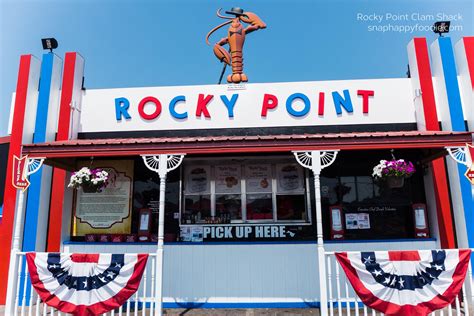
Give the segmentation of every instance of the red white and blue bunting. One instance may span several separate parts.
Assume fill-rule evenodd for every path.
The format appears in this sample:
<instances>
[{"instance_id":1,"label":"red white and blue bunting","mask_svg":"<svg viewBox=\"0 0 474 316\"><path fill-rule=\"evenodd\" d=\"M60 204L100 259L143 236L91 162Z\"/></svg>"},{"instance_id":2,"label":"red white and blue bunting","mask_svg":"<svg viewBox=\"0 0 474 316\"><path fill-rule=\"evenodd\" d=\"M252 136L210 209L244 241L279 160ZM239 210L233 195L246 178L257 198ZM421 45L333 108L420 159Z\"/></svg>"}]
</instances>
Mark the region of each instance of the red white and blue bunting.
<instances>
[{"instance_id":1,"label":"red white and blue bunting","mask_svg":"<svg viewBox=\"0 0 474 316\"><path fill-rule=\"evenodd\" d=\"M50 253L27 253L27 263L32 284L42 301L49 306L53 307L62 312L78 315L97 315L108 312L123 305L138 289L148 258L148 254L82 254Z\"/></svg>"},{"instance_id":2,"label":"red white and blue bunting","mask_svg":"<svg viewBox=\"0 0 474 316\"><path fill-rule=\"evenodd\" d=\"M433 311L444 308L454 300L460 291L466 276L471 250L464 250L453 249L449 250L392 251L362 252L346 252L336 253L336 257L346 274L355 291L363 303L373 309L389 315L414 315L424 316Z\"/></svg>"}]
</instances>

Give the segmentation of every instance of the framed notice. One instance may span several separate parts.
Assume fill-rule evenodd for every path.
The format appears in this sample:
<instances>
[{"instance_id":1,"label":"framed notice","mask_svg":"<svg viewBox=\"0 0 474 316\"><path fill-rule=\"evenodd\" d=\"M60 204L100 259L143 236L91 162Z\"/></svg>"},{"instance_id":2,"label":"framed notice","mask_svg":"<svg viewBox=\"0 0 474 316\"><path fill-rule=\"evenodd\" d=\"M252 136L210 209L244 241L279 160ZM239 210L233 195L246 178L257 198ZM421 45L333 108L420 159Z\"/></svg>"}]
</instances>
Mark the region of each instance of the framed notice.
<instances>
[{"instance_id":1,"label":"framed notice","mask_svg":"<svg viewBox=\"0 0 474 316\"><path fill-rule=\"evenodd\" d=\"M149 209L141 209L139 212L139 225L138 234L141 235L147 235L150 233L151 227L151 210Z\"/></svg>"},{"instance_id":2,"label":"framed notice","mask_svg":"<svg viewBox=\"0 0 474 316\"><path fill-rule=\"evenodd\" d=\"M240 185L241 175L241 166L237 164L233 165L219 165L215 166L215 187L216 193L240 193L241 189L241 183Z\"/></svg>"},{"instance_id":3,"label":"framed notice","mask_svg":"<svg viewBox=\"0 0 474 316\"><path fill-rule=\"evenodd\" d=\"M188 194L208 194L210 191L210 166L194 165L196 166L187 166L185 169L185 192Z\"/></svg>"},{"instance_id":4,"label":"framed notice","mask_svg":"<svg viewBox=\"0 0 474 316\"><path fill-rule=\"evenodd\" d=\"M301 193L304 189L304 183L303 170L297 164L291 163L286 164L276 164L277 170L277 185L278 193Z\"/></svg>"},{"instance_id":5,"label":"framed notice","mask_svg":"<svg viewBox=\"0 0 474 316\"><path fill-rule=\"evenodd\" d=\"M370 229L370 215L367 213L348 213L346 214L345 215L345 219L346 229Z\"/></svg>"},{"instance_id":6,"label":"framed notice","mask_svg":"<svg viewBox=\"0 0 474 316\"><path fill-rule=\"evenodd\" d=\"M131 231L131 215L133 184L133 179L134 165L133 160L96 160L91 168L100 168L108 172L109 176L107 187L102 192L96 193L86 193L81 189L75 190L74 216L75 214L75 236L82 236L86 234L96 234L100 233L113 234L129 234ZM78 169L84 166L90 166L88 161L78 165Z\"/></svg>"},{"instance_id":7,"label":"framed notice","mask_svg":"<svg viewBox=\"0 0 474 316\"><path fill-rule=\"evenodd\" d=\"M246 189L247 193L267 193L272 192L272 174L271 165L267 164L254 164L250 165L245 165L245 173Z\"/></svg>"}]
</instances>

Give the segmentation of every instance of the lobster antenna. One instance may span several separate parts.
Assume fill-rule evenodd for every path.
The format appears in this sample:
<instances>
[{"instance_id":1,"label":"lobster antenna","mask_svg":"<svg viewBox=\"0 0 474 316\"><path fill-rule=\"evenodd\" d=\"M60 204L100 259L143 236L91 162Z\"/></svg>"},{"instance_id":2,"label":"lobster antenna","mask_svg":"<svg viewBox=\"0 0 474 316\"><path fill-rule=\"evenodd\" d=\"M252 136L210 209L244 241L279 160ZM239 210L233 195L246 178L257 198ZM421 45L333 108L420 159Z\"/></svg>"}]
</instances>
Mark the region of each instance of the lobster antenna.
<instances>
[{"instance_id":1,"label":"lobster antenna","mask_svg":"<svg viewBox=\"0 0 474 316\"><path fill-rule=\"evenodd\" d=\"M207 34L206 38L206 42L209 46L210 45L209 40L210 35L218 29L228 24L232 23L232 20L228 20L230 21L227 21L219 25L214 28Z\"/></svg>"}]
</instances>

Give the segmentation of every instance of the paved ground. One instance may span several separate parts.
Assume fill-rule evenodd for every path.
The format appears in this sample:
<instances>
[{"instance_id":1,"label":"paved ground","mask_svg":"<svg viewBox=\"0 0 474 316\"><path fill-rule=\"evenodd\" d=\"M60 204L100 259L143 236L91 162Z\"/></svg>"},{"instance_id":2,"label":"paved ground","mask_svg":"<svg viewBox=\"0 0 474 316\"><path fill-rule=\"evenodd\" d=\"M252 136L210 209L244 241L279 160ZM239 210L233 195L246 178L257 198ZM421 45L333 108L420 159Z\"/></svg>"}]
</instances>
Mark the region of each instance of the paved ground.
<instances>
[{"instance_id":1,"label":"paved ground","mask_svg":"<svg viewBox=\"0 0 474 316\"><path fill-rule=\"evenodd\" d=\"M176 316L236 316L305 316L309 315L314 316L319 316L319 313L317 309L165 309L165 315ZM0 306L0 316L6 316L4 313L4 307Z\"/></svg>"}]
</instances>

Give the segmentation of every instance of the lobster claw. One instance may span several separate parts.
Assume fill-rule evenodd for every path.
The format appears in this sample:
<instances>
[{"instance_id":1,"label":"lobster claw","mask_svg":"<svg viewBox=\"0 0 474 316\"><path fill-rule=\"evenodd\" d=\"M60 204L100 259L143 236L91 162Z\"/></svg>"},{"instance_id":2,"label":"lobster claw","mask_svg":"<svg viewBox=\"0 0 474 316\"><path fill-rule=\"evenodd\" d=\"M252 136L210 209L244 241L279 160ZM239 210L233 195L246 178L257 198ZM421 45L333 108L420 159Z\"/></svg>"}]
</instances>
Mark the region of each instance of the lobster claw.
<instances>
[{"instance_id":1,"label":"lobster claw","mask_svg":"<svg viewBox=\"0 0 474 316\"><path fill-rule=\"evenodd\" d=\"M217 44L215 44L213 50L215 55L221 62L225 62L228 65L232 64L231 63L231 57L228 51L226 50L221 46Z\"/></svg>"},{"instance_id":2,"label":"lobster claw","mask_svg":"<svg viewBox=\"0 0 474 316\"><path fill-rule=\"evenodd\" d=\"M250 24L257 27L257 28L262 29L266 28L266 24L255 14L251 12L244 12L244 13L241 17L240 15L240 20L245 23Z\"/></svg>"}]
</instances>

